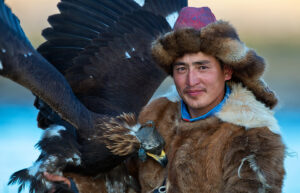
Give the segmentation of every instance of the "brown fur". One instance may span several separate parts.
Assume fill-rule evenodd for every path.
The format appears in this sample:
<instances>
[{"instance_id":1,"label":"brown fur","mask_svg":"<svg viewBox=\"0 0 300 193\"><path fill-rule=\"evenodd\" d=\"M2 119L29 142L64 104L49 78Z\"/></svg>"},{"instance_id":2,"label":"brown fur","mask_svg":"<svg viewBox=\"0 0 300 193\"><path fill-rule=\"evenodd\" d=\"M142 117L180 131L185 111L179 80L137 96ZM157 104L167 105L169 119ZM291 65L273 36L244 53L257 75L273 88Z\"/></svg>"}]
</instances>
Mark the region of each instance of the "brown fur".
<instances>
[{"instance_id":1,"label":"brown fur","mask_svg":"<svg viewBox=\"0 0 300 193\"><path fill-rule=\"evenodd\" d=\"M116 155L123 156L129 155L138 150L140 146L140 143L134 135L130 134L130 129L128 128L137 124L136 119L134 114L128 113L124 113L114 118L110 118L109 121L100 123L106 128L102 136L100 136L101 140L103 140L106 145L106 146L112 153Z\"/></svg>"},{"instance_id":2,"label":"brown fur","mask_svg":"<svg viewBox=\"0 0 300 193\"><path fill-rule=\"evenodd\" d=\"M138 185L136 181L134 181L134 178L130 177L124 164L121 164L112 170L106 173L101 173L100 175L93 177L91 176L87 176L76 173L64 173L65 176L70 178L73 179L76 185L79 192L82 193L134 193L138 192L140 187Z\"/></svg>"},{"instance_id":3,"label":"brown fur","mask_svg":"<svg viewBox=\"0 0 300 193\"><path fill-rule=\"evenodd\" d=\"M176 30L168 33L162 36L152 43L152 55L157 62L167 73L172 74L172 65L177 58L181 57L186 53L196 53L200 51L215 57L233 69L233 76L232 80L236 82L241 82L253 92L257 99L265 103L268 107L273 108L277 103L277 99L274 93L265 85L261 83L260 79L263 74L266 64L263 58L257 55L255 51L246 47L243 42L241 42L234 28L229 23L222 21L218 21L208 25L200 30L189 28Z\"/></svg>"},{"instance_id":4,"label":"brown fur","mask_svg":"<svg viewBox=\"0 0 300 193\"><path fill-rule=\"evenodd\" d=\"M168 192L177 193L177 192L186 193L202 193L260 192L264 187L266 192L273 192L277 193L281 192L283 177L285 173L283 168L284 150L284 146L279 135L271 132L267 127L252 128L247 130L244 127L222 121L216 117L212 117L202 120L194 122L186 122L181 120L180 115L180 105L169 101L165 98L161 98L154 101L146 107L140 114L139 121L143 123L149 120L154 120L160 133L164 138L166 143L165 149L169 162L166 170L152 160L139 164L139 178L143 192L149 192L161 185L167 175L167 182ZM242 160L249 155L253 155L255 162L266 181L268 186L264 186L260 180L257 173L251 168L249 163L245 161L241 166ZM238 170L241 165L240 173L241 177L238 176Z\"/></svg>"},{"instance_id":5,"label":"brown fur","mask_svg":"<svg viewBox=\"0 0 300 193\"><path fill-rule=\"evenodd\" d=\"M100 177L97 178L89 176L85 176L75 173L64 173L64 176L72 178L72 181L73 179L75 183L79 192L82 193L92 193L96 192L107 193L105 183L105 177L104 175Z\"/></svg>"}]
</instances>

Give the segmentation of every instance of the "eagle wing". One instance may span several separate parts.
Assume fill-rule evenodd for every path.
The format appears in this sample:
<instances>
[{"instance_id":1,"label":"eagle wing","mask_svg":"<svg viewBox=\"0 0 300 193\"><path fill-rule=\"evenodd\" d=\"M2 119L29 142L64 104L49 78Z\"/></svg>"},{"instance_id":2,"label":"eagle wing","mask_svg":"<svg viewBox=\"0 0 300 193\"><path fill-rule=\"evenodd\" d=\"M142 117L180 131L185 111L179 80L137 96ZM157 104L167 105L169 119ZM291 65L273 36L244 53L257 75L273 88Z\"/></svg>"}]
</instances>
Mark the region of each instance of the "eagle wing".
<instances>
[{"instance_id":1,"label":"eagle wing","mask_svg":"<svg viewBox=\"0 0 300 193\"><path fill-rule=\"evenodd\" d=\"M159 34L164 33L170 30L172 26L167 21L173 20L174 23L180 9L188 4L186 0L173 0L163 1L153 0L139 1L139 4L131 0L118 0L114 1L106 0L99 1L95 0L62 0L58 5L60 13L49 17L50 27L43 31L43 35L47 41L38 48L38 51L66 77L72 88L75 94L86 107L94 112L112 115L117 115L123 112L131 112L138 113L147 102L166 75L153 61L150 54L151 43ZM50 115L54 114L48 105L37 99L34 105L40 109L38 117L38 122L40 127L45 128L54 123L60 122L59 117Z\"/></svg>"}]
</instances>

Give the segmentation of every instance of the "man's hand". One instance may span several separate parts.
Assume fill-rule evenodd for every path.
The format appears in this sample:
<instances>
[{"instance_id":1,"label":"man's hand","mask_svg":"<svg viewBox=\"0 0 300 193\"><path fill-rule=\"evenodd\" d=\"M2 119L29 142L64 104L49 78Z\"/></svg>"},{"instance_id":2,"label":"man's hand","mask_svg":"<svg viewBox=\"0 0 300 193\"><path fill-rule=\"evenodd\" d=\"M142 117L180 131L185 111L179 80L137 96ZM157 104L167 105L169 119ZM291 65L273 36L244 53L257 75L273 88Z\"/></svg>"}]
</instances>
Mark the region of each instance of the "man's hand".
<instances>
[{"instance_id":1,"label":"man's hand","mask_svg":"<svg viewBox=\"0 0 300 193\"><path fill-rule=\"evenodd\" d=\"M47 180L56 183L54 182L59 183L63 183L67 185L69 189L70 187L71 189L71 183L69 179L65 177L57 175L49 174L48 172L44 172L43 174L44 176ZM56 190L53 188L51 191L51 193L54 193Z\"/></svg>"}]
</instances>

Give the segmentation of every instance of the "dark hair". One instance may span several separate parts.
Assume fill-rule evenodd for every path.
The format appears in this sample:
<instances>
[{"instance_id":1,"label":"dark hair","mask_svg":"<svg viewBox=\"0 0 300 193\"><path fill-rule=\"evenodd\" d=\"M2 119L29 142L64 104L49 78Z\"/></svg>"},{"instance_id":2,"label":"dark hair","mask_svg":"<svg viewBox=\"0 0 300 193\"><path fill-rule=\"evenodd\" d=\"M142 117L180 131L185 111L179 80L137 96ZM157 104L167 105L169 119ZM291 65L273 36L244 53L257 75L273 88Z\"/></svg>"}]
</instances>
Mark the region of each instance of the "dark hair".
<instances>
[{"instance_id":1,"label":"dark hair","mask_svg":"<svg viewBox=\"0 0 300 193\"><path fill-rule=\"evenodd\" d=\"M224 66L226 65L223 61L216 57L216 58L220 65L222 71L223 69L224 71Z\"/></svg>"}]
</instances>

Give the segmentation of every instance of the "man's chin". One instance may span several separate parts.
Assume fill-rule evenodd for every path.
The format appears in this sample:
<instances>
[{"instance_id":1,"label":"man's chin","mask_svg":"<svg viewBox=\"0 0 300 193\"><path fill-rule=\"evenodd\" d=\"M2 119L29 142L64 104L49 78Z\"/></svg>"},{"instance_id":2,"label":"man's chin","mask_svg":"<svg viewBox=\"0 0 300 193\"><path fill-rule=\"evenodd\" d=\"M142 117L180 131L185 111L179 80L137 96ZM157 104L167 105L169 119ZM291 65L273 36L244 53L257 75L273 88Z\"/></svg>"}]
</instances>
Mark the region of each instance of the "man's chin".
<instances>
[{"instance_id":1,"label":"man's chin","mask_svg":"<svg viewBox=\"0 0 300 193\"><path fill-rule=\"evenodd\" d=\"M191 108L197 109L202 107L201 103L200 103L198 98L194 98L193 96L193 98L189 97L183 97L183 100L186 105Z\"/></svg>"}]
</instances>

